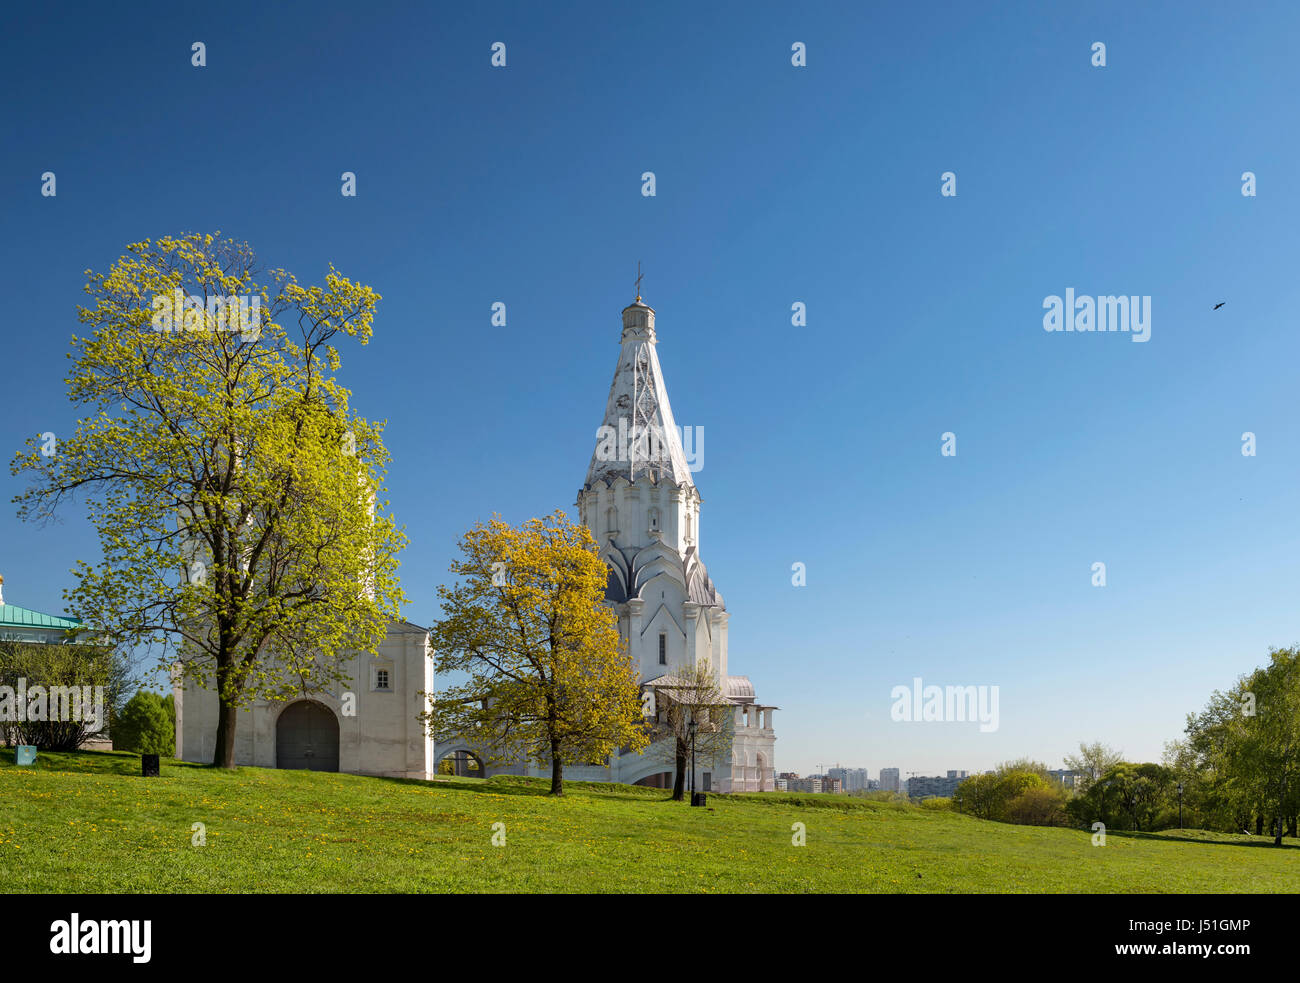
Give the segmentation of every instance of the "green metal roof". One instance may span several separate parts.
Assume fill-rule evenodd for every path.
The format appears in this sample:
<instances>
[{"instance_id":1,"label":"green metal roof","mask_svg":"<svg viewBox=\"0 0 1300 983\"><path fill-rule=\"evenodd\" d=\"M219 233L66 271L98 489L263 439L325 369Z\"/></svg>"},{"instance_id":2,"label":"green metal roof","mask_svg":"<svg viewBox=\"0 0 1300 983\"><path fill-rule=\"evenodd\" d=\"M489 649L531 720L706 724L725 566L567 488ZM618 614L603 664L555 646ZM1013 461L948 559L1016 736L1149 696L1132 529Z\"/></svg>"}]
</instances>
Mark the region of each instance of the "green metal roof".
<instances>
[{"instance_id":1,"label":"green metal roof","mask_svg":"<svg viewBox=\"0 0 1300 983\"><path fill-rule=\"evenodd\" d=\"M56 629L80 628L81 623L79 619L48 615L11 604L0 604L0 628L9 627Z\"/></svg>"}]
</instances>

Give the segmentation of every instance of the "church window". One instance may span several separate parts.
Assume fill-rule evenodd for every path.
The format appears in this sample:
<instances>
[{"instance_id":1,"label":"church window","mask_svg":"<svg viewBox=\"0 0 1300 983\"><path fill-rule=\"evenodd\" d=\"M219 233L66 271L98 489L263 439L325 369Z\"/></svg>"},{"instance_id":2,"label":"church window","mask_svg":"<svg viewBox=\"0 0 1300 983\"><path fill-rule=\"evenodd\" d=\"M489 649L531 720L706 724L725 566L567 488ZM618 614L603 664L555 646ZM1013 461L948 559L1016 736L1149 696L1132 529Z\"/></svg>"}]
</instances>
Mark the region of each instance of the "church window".
<instances>
[{"instance_id":1,"label":"church window","mask_svg":"<svg viewBox=\"0 0 1300 983\"><path fill-rule=\"evenodd\" d=\"M372 689L378 691L391 691L391 672L389 667L374 666L373 670L372 685Z\"/></svg>"},{"instance_id":2,"label":"church window","mask_svg":"<svg viewBox=\"0 0 1300 983\"><path fill-rule=\"evenodd\" d=\"M660 665L667 665L667 660L666 645L667 637L666 633L661 632L658 637L658 661Z\"/></svg>"},{"instance_id":3,"label":"church window","mask_svg":"<svg viewBox=\"0 0 1300 983\"><path fill-rule=\"evenodd\" d=\"M652 532L659 532L659 511L656 507L649 510L649 530Z\"/></svg>"}]
</instances>

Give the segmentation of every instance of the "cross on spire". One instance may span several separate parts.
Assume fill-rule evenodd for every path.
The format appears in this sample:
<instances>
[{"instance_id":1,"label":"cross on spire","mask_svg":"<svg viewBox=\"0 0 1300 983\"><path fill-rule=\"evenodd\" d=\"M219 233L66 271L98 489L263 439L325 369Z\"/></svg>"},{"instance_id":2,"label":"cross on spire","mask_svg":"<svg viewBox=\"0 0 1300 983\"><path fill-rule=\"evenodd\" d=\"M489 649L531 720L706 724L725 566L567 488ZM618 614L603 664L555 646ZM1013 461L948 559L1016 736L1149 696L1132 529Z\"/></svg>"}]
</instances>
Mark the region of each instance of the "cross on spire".
<instances>
[{"instance_id":1,"label":"cross on spire","mask_svg":"<svg viewBox=\"0 0 1300 983\"><path fill-rule=\"evenodd\" d=\"M638 260L638 275L636 279L636 303L641 303L641 284L643 276L641 270L641 264Z\"/></svg>"}]
</instances>

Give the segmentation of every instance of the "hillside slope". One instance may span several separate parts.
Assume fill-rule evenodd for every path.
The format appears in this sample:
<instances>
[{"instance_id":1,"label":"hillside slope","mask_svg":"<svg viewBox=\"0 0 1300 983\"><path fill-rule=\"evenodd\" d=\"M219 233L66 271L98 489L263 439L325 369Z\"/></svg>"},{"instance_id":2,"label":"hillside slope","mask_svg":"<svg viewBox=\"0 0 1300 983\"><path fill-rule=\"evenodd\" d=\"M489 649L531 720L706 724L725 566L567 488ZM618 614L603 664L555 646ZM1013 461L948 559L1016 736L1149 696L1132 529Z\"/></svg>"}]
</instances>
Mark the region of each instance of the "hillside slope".
<instances>
[{"instance_id":1,"label":"hillside slope","mask_svg":"<svg viewBox=\"0 0 1300 983\"><path fill-rule=\"evenodd\" d=\"M11 750L0 751L0 888L7 892L992 892L1300 892L1300 848L1271 849L1264 839L1199 832L1108 836L1106 847L1092 847L1089 832L994 824L944 812L830 796L710 796L708 810L667 801L663 791L622 786L573 783L559 801L545 796L546 783L521 779L410 781L247 768L228 773L181 762L165 762L161 779L138 778L139 758L123 753L40 754L36 768L17 768ZM806 846L792 846L793 823L806 825ZM205 826L206 846L192 846L195 823ZM505 846L492 845L495 823L504 823Z\"/></svg>"}]
</instances>

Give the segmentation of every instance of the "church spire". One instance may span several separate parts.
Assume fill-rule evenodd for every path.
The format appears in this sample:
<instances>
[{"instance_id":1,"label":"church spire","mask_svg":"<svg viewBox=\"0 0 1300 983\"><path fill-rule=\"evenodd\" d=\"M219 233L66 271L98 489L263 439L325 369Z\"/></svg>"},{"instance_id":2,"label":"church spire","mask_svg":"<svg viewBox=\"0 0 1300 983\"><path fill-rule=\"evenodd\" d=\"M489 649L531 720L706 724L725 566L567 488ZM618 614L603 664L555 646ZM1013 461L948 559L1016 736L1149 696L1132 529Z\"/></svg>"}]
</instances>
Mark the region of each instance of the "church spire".
<instances>
[{"instance_id":1,"label":"church spire","mask_svg":"<svg viewBox=\"0 0 1300 983\"><path fill-rule=\"evenodd\" d=\"M656 349L655 310L641 301L639 271L637 300L622 311L621 347L602 425L597 434L597 444L590 463L585 488L591 488L598 482L608 484L620 476L631 482L647 479L655 483L667 480L677 485L693 487L691 474L669 401Z\"/></svg>"}]
</instances>

